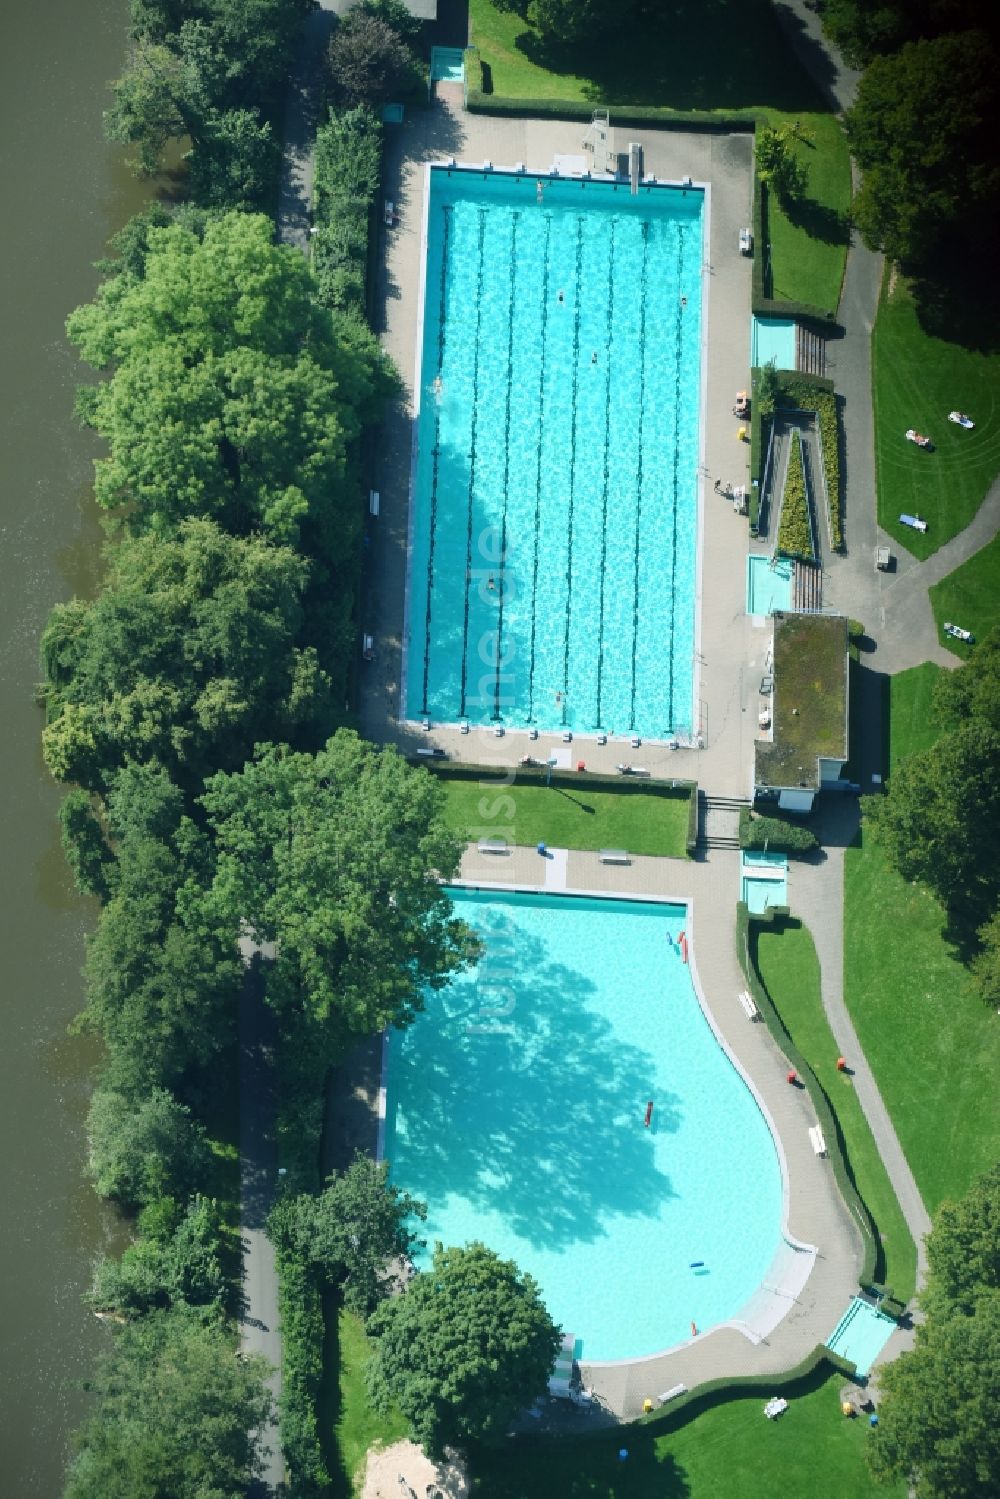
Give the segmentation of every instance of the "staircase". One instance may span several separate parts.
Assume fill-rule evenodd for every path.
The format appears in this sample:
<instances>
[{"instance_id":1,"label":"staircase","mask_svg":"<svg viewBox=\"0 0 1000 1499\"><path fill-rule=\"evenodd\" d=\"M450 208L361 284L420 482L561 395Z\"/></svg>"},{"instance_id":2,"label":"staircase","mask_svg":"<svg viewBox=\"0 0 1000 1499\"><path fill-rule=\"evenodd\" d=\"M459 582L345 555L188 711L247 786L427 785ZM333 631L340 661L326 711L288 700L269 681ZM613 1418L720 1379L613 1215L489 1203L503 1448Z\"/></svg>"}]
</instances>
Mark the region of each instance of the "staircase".
<instances>
[{"instance_id":1,"label":"staircase","mask_svg":"<svg viewBox=\"0 0 1000 1499\"><path fill-rule=\"evenodd\" d=\"M822 610L822 568L817 565L796 560L794 566L792 608L794 612L818 612Z\"/></svg>"},{"instance_id":2,"label":"staircase","mask_svg":"<svg viewBox=\"0 0 1000 1499\"><path fill-rule=\"evenodd\" d=\"M699 789L698 796L698 831L696 846L700 849L737 849L739 845L739 815L741 810L751 805L746 799L708 795Z\"/></svg>"},{"instance_id":3,"label":"staircase","mask_svg":"<svg viewBox=\"0 0 1000 1499\"><path fill-rule=\"evenodd\" d=\"M825 339L819 334L801 324L796 324L796 367L799 372L815 376L825 376L826 371L825 354Z\"/></svg>"}]
</instances>

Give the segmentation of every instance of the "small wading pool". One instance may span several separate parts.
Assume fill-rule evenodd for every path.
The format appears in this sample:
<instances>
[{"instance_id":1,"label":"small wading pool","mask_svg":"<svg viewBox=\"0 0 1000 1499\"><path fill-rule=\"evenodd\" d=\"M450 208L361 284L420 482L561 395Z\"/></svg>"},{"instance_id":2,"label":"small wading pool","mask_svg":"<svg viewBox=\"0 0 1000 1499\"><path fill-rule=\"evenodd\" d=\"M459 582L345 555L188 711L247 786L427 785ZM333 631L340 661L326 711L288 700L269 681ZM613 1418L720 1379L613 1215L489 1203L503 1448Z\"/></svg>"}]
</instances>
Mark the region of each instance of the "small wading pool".
<instances>
[{"instance_id":1,"label":"small wading pool","mask_svg":"<svg viewBox=\"0 0 1000 1499\"><path fill-rule=\"evenodd\" d=\"M385 1153L393 1183L428 1203L428 1221L419 1231L430 1246L481 1241L535 1276L552 1317L579 1340L580 1357L594 1362L638 1357L666 1349L737 1315L765 1279L780 1243L782 1184L775 1144L756 1101L706 1021L677 943L687 915L684 906L456 889L451 892L456 911L482 935L486 952L478 967L427 998L427 1009L406 1032L391 1032L387 1048Z\"/></svg>"},{"instance_id":2,"label":"small wading pool","mask_svg":"<svg viewBox=\"0 0 1000 1499\"><path fill-rule=\"evenodd\" d=\"M741 897L752 914L761 915L770 907L787 905L787 857L782 854L763 852L747 852L743 855L741 873Z\"/></svg>"},{"instance_id":3,"label":"small wading pool","mask_svg":"<svg viewBox=\"0 0 1000 1499\"><path fill-rule=\"evenodd\" d=\"M751 328L751 366L757 368L772 362L777 369L792 370L796 369L796 324L793 319L781 318L753 317Z\"/></svg>"},{"instance_id":4,"label":"small wading pool","mask_svg":"<svg viewBox=\"0 0 1000 1499\"><path fill-rule=\"evenodd\" d=\"M747 560L746 613L752 616L765 616L778 611L789 610L792 598L793 563L787 558L777 557L773 560L763 555L750 555Z\"/></svg>"},{"instance_id":5,"label":"small wading pool","mask_svg":"<svg viewBox=\"0 0 1000 1499\"><path fill-rule=\"evenodd\" d=\"M855 1298L827 1342L827 1347L838 1355L855 1363L859 1376L866 1376L897 1325L893 1319L861 1299Z\"/></svg>"}]
</instances>

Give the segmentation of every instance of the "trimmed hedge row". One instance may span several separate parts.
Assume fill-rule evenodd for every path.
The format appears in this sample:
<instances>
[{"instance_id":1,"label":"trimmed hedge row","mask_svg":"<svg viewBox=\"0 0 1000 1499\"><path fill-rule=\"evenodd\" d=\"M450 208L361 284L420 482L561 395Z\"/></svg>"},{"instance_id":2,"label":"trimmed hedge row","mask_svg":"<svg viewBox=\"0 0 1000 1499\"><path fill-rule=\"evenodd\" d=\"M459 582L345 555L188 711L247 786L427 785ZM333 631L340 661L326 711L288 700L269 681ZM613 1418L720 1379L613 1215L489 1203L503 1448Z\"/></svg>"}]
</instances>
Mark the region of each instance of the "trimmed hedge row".
<instances>
[{"instance_id":1,"label":"trimmed hedge row","mask_svg":"<svg viewBox=\"0 0 1000 1499\"><path fill-rule=\"evenodd\" d=\"M301 1257L288 1247L275 1242L279 1287L279 1312L282 1336L282 1389L280 1403L280 1423L281 1443L286 1465L286 1491L290 1499L316 1499L330 1491L331 1478L326 1465L317 1420L318 1400L322 1381L325 1328L321 1293Z\"/></svg>"},{"instance_id":2,"label":"trimmed hedge row","mask_svg":"<svg viewBox=\"0 0 1000 1499\"><path fill-rule=\"evenodd\" d=\"M811 830L798 823L787 822L780 818L753 814L749 808L741 808L739 819L739 835L741 848L755 850L768 849L793 855L812 851L819 846L818 840Z\"/></svg>"},{"instance_id":3,"label":"trimmed hedge row","mask_svg":"<svg viewBox=\"0 0 1000 1499\"><path fill-rule=\"evenodd\" d=\"M366 310L368 271L375 202L380 188L382 160L382 125L370 107L361 106L342 113L331 113L330 120L317 131L313 207L314 231L311 237L312 266L323 302L332 309L357 311L363 318Z\"/></svg>"},{"instance_id":4,"label":"trimmed hedge row","mask_svg":"<svg viewBox=\"0 0 1000 1499\"><path fill-rule=\"evenodd\" d=\"M863 1261L858 1283L866 1289L871 1286L880 1267L881 1252L873 1220L856 1187L850 1173L845 1146L838 1119L827 1095L808 1062L794 1044L759 975L750 947L751 923L760 924L760 918L752 917L745 902L740 901L737 906L737 956L749 990L777 1046L798 1073L807 1090L828 1147L828 1156L842 1197L861 1234L863 1245Z\"/></svg>"},{"instance_id":5,"label":"trimmed hedge row","mask_svg":"<svg viewBox=\"0 0 1000 1499\"><path fill-rule=\"evenodd\" d=\"M679 129L695 126L702 130L720 133L753 132L757 126L753 114L723 115L705 111L684 111L661 107L647 107L628 105L578 103L563 99L509 97L489 94L469 83L467 71L466 80L466 105L470 113L511 117L532 116L558 117L590 123L595 108L607 108L616 125L646 125ZM482 82L482 66L478 63L478 82Z\"/></svg>"},{"instance_id":6,"label":"trimmed hedge row","mask_svg":"<svg viewBox=\"0 0 1000 1499\"><path fill-rule=\"evenodd\" d=\"M827 509L831 542L838 551L843 549L840 479L840 416L838 399L831 380L824 377L787 374L779 378L779 405L793 405L796 409L816 412L827 497Z\"/></svg>"},{"instance_id":7,"label":"trimmed hedge row","mask_svg":"<svg viewBox=\"0 0 1000 1499\"><path fill-rule=\"evenodd\" d=\"M778 550L788 555L815 562L815 552L803 466L800 435L797 430L793 432L787 472L784 486L777 540Z\"/></svg>"}]
</instances>

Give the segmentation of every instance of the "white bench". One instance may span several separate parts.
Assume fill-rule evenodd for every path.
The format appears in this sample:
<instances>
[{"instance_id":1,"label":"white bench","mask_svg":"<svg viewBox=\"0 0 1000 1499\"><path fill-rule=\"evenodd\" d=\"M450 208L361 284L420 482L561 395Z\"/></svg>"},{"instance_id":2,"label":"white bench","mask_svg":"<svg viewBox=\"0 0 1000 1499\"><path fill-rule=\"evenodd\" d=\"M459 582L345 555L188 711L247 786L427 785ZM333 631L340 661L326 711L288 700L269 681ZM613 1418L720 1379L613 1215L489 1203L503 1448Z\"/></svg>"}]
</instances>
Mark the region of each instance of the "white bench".
<instances>
[{"instance_id":1,"label":"white bench","mask_svg":"<svg viewBox=\"0 0 1000 1499\"><path fill-rule=\"evenodd\" d=\"M738 1000L748 1019L752 1020L756 1019L759 1013L758 1009L752 997L747 990L738 992Z\"/></svg>"},{"instance_id":2,"label":"white bench","mask_svg":"<svg viewBox=\"0 0 1000 1499\"><path fill-rule=\"evenodd\" d=\"M660 1395L659 1398L661 1404L665 1404L682 1394L687 1392L687 1386L683 1383L679 1383Z\"/></svg>"},{"instance_id":3,"label":"white bench","mask_svg":"<svg viewBox=\"0 0 1000 1499\"><path fill-rule=\"evenodd\" d=\"M828 1153L822 1129L818 1124L808 1128L809 1139L816 1156L824 1156Z\"/></svg>"},{"instance_id":4,"label":"white bench","mask_svg":"<svg viewBox=\"0 0 1000 1499\"><path fill-rule=\"evenodd\" d=\"M500 838L488 838L480 840L477 844L477 852L484 853L506 855L510 853L510 847L504 839Z\"/></svg>"},{"instance_id":5,"label":"white bench","mask_svg":"<svg viewBox=\"0 0 1000 1499\"><path fill-rule=\"evenodd\" d=\"M624 850L610 849L602 849L598 853L599 860L602 864L629 865L631 861L628 851Z\"/></svg>"}]
</instances>

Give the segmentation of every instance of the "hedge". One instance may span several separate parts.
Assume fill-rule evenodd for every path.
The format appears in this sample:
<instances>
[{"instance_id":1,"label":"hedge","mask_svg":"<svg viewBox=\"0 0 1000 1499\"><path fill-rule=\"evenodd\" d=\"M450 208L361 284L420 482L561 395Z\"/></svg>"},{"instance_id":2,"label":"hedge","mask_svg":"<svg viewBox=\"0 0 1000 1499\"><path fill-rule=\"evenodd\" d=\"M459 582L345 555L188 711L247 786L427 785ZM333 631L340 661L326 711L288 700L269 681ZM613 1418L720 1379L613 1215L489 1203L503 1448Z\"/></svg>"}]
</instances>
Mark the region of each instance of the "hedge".
<instances>
[{"instance_id":1,"label":"hedge","mask_svg":"<svg viewBox=\"0 0 1000 1499\"><path fill-rule=\"evenodd\" d=\"M280 1402L281 1443L286 1465L286 1489L289 1499L316 1499L330 1492L331 1480L325 1461L317 1419L318 1400L322 1381L325 1331L321 1292L301 1256L289 1247L276 1242L275 1251L279 1285L279 1312L282 1340L282 1388Z\"/></svg>"},{"instance_id":2,"label":"hedge","mask_svg":"<svg viewBox=\"0 0 1000 1499\"><path fill-rule=\"evenodd\" d=\"M788 822L780 818L753 814L749 808L741 808L739 823L740 848L755 850L763 849L794 854L810 852L819 846L818 840L811 830L798 823Z\"/></svg>"},{"instance_id":3,"label":"hedge","mask_svg":"<svg viewBox=\"0 0 1000 1499\"><path fill-rule=\"evenodd\" d=\"M836 550L843 550L840 483L840 417L839 404L831 379L795 374L785 374L779 377L779 405L814 412L817 420L827 496L827 510L831 543Z\"/></svg>"},{"instance_id":4,"label":"hedge","mask_svg":"<svg viewBox=\"0 0 1000 1499\"><path fill-rule=\"evenodd\" d=\"M809 561L816 561L808 498L805 485L800 434L796 429L791 435L791 447L783 493L777 539L777 547L782 553Z\"/></svg>"},{"instance_id":5,"label":"hedge","mask_svg":"<svg viewBox=\"0 0 1000 1499\"><path fill-rule=\"evenodd\" d=\"M382 157L382 124L373 111L365 105L342 113L331 113L330 120L317 131L313 204L312 265L323 303L337 310L354 310L365 316L374 207L380 188Z\"/></svg>"},{"instance_id":6,"label":"hedge","mask_svg":"<svg viewBox=\"0 0 1000 1499\"><path fill-rule=\"evenodd\" d=\"M759 975L750 947L751 923L761 925L761 918L752 917L745 902L740 901L737 906L737 956L750 993L777 1046L798 1073L806 1089L827 1143L828 1156L842 1197L861 1234L863 1245L863 1259L859 1283L864 1290L871 1287L881 1266L881 1252L873 1220L858 1192L850 1173L844 1141L836 1114L827 1095L809 1064L791 1039Z\"/></svg>"},{"instance_id":7,"label":"hedge","mask_svg":"<svg viewBox=\"0 0 1000 1499\"><path fill-rule=\"evenodd\" d=\"M608 110L616 125L654 126L669 129L684 129L693 126L712 133L753 132L757 125L753 115L725 115L704 111L683 111L662 107L647 107L628 105L577 103L564 99L508 97L490 94L469 85L467 74L466 106L470 113L511 117L532 117L539 116L591 122L595 108Z\"/></svg>"}]
</instances>

